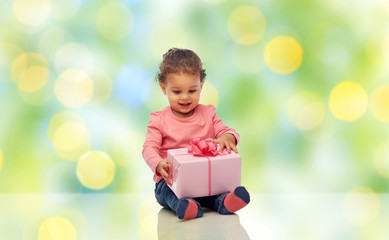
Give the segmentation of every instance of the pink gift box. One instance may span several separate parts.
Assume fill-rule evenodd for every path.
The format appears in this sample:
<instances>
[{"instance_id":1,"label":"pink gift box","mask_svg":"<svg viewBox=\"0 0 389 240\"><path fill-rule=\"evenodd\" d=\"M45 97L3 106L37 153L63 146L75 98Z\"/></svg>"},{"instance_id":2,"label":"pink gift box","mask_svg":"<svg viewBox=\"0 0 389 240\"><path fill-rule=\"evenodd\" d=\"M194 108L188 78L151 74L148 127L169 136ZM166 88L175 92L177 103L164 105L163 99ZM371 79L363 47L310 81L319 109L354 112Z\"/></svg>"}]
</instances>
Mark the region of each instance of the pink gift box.
<instances>
[{"instance_id":1,"label":"pink gift box","mask_svg":"<svg viewBox=\"0 0 389 240\"><path fill-rule=\"evenodd\" d=\"M215 195L229 191L232 191L241 184L241 157L233 151L229 154L212 157L206 157L194 156L188 152L188 148L180 148L168 150L168 162L172 165L169 171L169 175L172 179L172 186L169 186L179 199L185 197L198 197Z\"/></svg>"}]
</instances>

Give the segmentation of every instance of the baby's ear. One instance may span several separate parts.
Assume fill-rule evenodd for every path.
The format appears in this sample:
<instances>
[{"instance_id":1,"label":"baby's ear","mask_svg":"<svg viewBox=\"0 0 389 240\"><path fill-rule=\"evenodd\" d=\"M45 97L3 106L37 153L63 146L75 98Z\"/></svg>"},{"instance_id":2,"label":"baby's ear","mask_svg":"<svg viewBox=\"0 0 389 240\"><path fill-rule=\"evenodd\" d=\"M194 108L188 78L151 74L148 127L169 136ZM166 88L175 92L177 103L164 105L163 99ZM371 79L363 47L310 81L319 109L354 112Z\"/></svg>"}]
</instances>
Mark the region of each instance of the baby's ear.
<instances>
[{"instance_id":1,"label":"baby's ear","mask_svg":"<svg viewBox=\"0 0 389 240\"><path fill-rule=\"evenodd\" d=\"M164 95L166 95L166 87L164 83L160 82L159 83L159 84L161 88L162 92L163 90Z\"/></svg>"}]
</instances>

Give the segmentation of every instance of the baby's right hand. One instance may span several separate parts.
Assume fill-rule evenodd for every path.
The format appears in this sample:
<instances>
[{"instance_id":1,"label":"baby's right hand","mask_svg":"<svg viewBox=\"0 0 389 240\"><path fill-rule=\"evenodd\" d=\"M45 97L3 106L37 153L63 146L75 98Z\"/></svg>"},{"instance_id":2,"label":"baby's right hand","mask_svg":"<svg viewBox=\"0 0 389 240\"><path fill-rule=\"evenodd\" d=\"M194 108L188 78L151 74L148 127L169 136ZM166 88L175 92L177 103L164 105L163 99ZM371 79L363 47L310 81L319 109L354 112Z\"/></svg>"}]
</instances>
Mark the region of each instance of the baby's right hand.
<instances>
[{"instance_id":1,"label":"baby's right hand","mask_svg":"<svg viewBox=\"0 0 389 240\"><path fill-rule=\"evenodd\" d=\"M157 169L156 169L158 173L162 176L166 183L170 186L172 185L172 181L169 177L168 170L169 172L170 164L168 162L167 158L164 159L158 163Z\"/></svg>"}]
</instances>

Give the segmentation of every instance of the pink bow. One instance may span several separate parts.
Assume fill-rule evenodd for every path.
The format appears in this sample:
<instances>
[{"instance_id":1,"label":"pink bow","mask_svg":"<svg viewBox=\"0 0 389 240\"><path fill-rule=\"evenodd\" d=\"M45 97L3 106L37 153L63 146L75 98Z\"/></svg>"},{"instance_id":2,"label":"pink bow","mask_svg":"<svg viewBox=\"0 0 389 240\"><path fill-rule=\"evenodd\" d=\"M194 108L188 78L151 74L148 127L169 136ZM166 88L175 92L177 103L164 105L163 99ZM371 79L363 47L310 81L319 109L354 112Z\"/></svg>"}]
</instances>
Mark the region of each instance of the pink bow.
<instances>
[{"instance_id":1,"label":"pink bow","mask_svg":"<svg viewBox=\"0 0 389 240\"><path fill-rule=\"evenodd\" d=\"M195 156L215 156L219 154L218 147L217 143L212 139L210 138L208 138L204 140L200 138L195 138L190 141L191 146L188 149L188 153L190 153L194 155Z\"/></svg>"}]
</instances>

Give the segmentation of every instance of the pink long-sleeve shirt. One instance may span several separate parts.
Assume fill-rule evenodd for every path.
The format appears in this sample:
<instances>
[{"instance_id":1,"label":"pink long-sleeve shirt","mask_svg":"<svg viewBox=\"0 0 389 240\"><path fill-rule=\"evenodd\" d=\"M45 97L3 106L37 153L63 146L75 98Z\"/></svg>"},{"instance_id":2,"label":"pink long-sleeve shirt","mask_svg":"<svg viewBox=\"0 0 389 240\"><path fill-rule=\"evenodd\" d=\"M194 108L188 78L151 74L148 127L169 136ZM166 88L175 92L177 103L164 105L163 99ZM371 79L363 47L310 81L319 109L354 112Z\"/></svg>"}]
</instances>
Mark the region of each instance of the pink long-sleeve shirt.
<instances>
[{"instance_id":1,"label":"pink long-sleeve shirt","mask_svg":"<svg viewBox=\"0 0 389 240\"><path fill-rule=\"evenodd\" d=\"M209 138L216 139L227 133L234 134L237 144L239 143L239 134L233 129L226 126L216 114L215 106L211 105L206 106L199 104L195 109L194 114L190 117L182 119L175 116L172 112L170 106L167 107L160 111L150 113L150 121L147 129L147 133L143 148L142 154L145 161L154 173L153 181L157 182L162 179L161 175L156 171L157 166L159 162L167 157L167 150L177 148L185 148L190 146L190 140L197 137L204 139Z\"/></svg>"}]
</instances>

